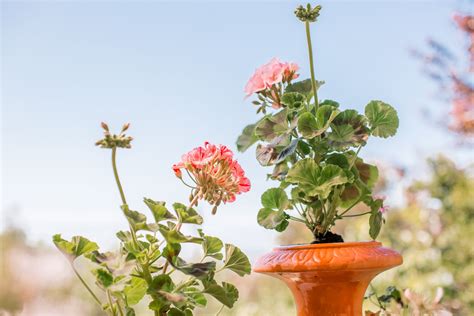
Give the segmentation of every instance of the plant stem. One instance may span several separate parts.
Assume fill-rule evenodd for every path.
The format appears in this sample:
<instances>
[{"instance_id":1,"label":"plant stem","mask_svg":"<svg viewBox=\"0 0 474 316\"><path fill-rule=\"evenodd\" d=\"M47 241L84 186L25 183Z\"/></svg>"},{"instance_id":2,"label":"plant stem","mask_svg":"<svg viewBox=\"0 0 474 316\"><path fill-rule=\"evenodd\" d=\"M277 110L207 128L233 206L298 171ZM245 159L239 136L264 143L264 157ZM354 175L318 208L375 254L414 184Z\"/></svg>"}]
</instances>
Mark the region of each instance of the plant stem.
<instances>
[{"instance_id":1,"label":"plant stem","mask_svg":"<svg viewBox=\"0 0 474 316\"><path fill-rule=\"evenodd\" d=\"M369 283L371 289L374 293L377 300L378 304L381 309L385 311L385 309L379 298L373 285L372 284L371 282L370 285Z\"/></svg>"},{"instance_id":2,"label":"plant stem","mask_svg":"<svg viewBox=\"0 0 474 316\"><path fill-rule=\"evenodd\" d=\"M122 204L128 207L125 195L120 180L116 163L116 155L117 149L115 146L112 150L112 163L113 171L115 179L120 195L122 202ZM139 262L136 263L142 268L144 278L149 286L152 281L152 276L149 270L149 262L142 264ZM137 236L135 231L130 221L127 216L127 220L129 224L130 231L134 245L139 249L142 249L142 246L138 242ZM154 315L157 315L156 311Z\"/></svg>"},{"instance_id":3,"label":"plant stem","mask_svg":"<svg viewBox=\"0 0 474 316\"><path fill-rule=\"evenodd\" d=\"M363 145L360 145L357 150L353 159L351 162L350 166L349 164L349 169L351 169L355 163L358 157L359 152L360 153L362 146Z\"/></svg>"},{"instance_id":4,"label":"plant stem","mask_svg":"<svg viewBox=\"0 0 474 316\"><path fill-rule=\"evenodd\" d=\"M113 316L116 316L115 310L112 299L110 295L110 293L107 289L106 294L107 292L107 298L109 303L109 307L111 310Z\"/></svg>"},{"instance_id":5,"label":"plant stem","mask_svg":"<svg viewBox=\"0 0 474 316\"><path fill-rule=\"evenodd\" d=\"M181 182L186 186L192 189L196 189L198 187L194 187L188 184L181 178L180 177Z\"/></svg>"},{"instance_id":6,"label":"plant stem","mask_svg":"<svg viewBox=\"0 0 474 316\"><path fill-rule=\"evenodd\" d=\"M122 185L120 180L116 163L116 158L117 148L113 146L112 151L112 164L114 176L120 195L122 202L123 205L127 205L126 197L125 196ZM141 245L139 244L137 239L135 230L134 230L130 221L127 216L127 222L128 220L130 230L134 244L139 249L141 249Z\"/></svg>"},{"instance_id":7,"label":"plant stem","mask_svg":"<svg viewBox=\"0 0 474 316\"><path fill-rule=\"evenodd\" d=\"M319 106L318 98L317 93L316 83L314 69L313 52L311 40L310 29L310 24L307 20L305 23L306 34L308 47L310 66L311 80L314 97L315 105L315 109L317 110Z\"/></svg>"},{"instance_id":8,"label":"plant stem","mask_svg":"<svg viewBox=\"0 0 474 316\"><path fill-rule=\"evenodd\" d=\"M83 278L81 276L75 267L72 261L71 264L71 265L74 272L78 278L87 290L92 296L99 306L102 307L102 303L101 302L95 294L87 284Z\"/></svg>"},{"instance_id":9,"label":"plant stem","mask_svg":"<svg viewBox=\"0 0 474 316\"><path fill-rule=\"evenodd\" d=\"M120 300L117 300L117 306L120 316L124 316L120 302Z\"/></svg>"},{"instance_id":10,"label":"plant stem","mask_svg":"<svg viewBox=\"0 0 474 316\"><path fill-rule=\"evenodd\" d=\"M222 311L224 308L225 307L224 304L223 304L216 314L216 316L219 316Z\"/></svg>"},{"instance_id":11,"label":"plant stem","mask_svg":"<svg viewBox=\"0 0 474 316\"><path fill-rule=\"evenodd\" d=\"M290 220L291 218L292 220L306 224L308 223L303 219L298 218L293 216L290 216Z\"/></svg>"},{"instance_id":12,"label":"plant stem","mask_svg":"<svg viewBox=\"0 0 474 316\"><path fill-rule=\"evenodd\" d=\"M116 162L116 153L117 149L118 148L114 147L112 149L112 163L114 175L117 186L118 187L122 202L122 204L127 204L125 196L120 180L117 169Z\"/></svg>"},{"instance_id":13,"label":"plant stem","mask_svg":"<svg viewBox=\"0 0 474 316\"><path fill-rule=\"evenodd\" d=\"M345 215L346 216L339 215L342 217L355 217L364 215L372 213L370 212L372 211L368 211L366 212L357 214Z\"/></svg>"},{"instance_id":14,"label":"plant stem","mask_svg":"<svg viewBox=\"0 0 474 316\"><path fill-rule=\"evenodd\" d=\"M360 202L361 202L361 197L357 200L351 205L343 212L340 214L339 215L339 216L343 216L345 214L349 211Z\"/></svg>"}]
</instances>

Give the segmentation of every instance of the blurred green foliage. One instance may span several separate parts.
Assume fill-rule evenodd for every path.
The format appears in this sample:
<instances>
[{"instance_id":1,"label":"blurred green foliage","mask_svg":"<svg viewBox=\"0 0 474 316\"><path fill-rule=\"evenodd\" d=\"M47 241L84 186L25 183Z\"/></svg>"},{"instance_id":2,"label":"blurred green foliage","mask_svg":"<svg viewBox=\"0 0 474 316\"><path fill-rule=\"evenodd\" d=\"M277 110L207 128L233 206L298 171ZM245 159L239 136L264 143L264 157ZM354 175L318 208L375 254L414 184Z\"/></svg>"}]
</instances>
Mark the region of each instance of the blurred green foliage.
<instances>
[{"instance_id":1,"label":"blurred green foliage","mask_svg":"<svg viewBox=\"0 0 474 316\"><path fill-rule=\"evenodd\" d=\"M404 264L396 270L392 283L402 288L410 288L418 292L433 294L435 287L441 287L445 292L443 303L457 315L474 315L474 247L471 239L474 234L474 178L472 168L462 169L457 167L454 162L443 156L437 158L429 160L430 178L423 181L415 181L407 190L407 206L389 213L381 238L384 243L401 252L404 258Z\"/></svg>"}]
</instances>

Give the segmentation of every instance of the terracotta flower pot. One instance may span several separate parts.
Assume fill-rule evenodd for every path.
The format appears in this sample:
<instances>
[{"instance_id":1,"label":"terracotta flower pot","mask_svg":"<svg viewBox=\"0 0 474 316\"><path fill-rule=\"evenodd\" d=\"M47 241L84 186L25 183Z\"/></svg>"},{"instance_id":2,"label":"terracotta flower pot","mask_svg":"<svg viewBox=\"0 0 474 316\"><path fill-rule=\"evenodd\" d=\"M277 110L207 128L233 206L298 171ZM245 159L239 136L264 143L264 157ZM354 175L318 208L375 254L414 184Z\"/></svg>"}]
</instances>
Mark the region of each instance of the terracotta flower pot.
<instances>
[{"instance_id":1,"label":"terracotta flower pot","mask_svg":"<svg viewBox=\"0 0 474 316\"><path fill-rule=\"evenodd\" d=\"M351 242L347 243L312 244L277 247L271 252L261 257L254 266L254 272L263 273L283 280L291 290L294 295L298 316L316 316L342 315L355 316L362 315L362 305L365 292L372 279L381 272L401 264L403 260L400 254L391 249L382 247L380 242Z\"/></svg>"}]
</instances>

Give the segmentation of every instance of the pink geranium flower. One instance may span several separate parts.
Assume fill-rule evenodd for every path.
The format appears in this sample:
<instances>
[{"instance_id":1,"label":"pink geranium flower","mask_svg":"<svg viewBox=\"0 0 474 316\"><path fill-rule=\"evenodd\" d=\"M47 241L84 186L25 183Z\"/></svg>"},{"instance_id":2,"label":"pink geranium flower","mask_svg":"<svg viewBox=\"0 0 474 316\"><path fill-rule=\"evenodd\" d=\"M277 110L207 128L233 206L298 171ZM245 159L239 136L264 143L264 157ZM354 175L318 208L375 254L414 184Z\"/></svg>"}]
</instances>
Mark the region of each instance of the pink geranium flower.
<instances>
[{"instance_id":1,"label":"pink geranium flower","mask_svg":"<svg viewBox=\"0 0 474 316\"><path fill-rule=\"evenodd\" d=\"M233 152L227 147L223 145L214 145L206 141L203 146L198 147L183 155L181 161L173 165L173 171L178 178L182 178L182 169L187 170L192 180L196 184L195 189L194 196L199 195L199 198L207 201L212 205L218 206L221 202L233 202L236 195L250 190L251 185L249 179L245 176L245 172L237 161L233 159Z\"/></svg>"},{"instance_id":2,"label":"pink geranium flower","mask_svg":"<svg viewBox=\"0 0 474 316\"><path fill-rule=\"evenodd\" d=\"M248 96L254 93L260 92L266 89L270 89L276 84L283 82L289 82L299 76L296 72L299 68L297 64L293 63L282 62L277 58L273 58L270 62L258 68L248 81L244 89L247 96Z\"/></svg>"}]
</instances>

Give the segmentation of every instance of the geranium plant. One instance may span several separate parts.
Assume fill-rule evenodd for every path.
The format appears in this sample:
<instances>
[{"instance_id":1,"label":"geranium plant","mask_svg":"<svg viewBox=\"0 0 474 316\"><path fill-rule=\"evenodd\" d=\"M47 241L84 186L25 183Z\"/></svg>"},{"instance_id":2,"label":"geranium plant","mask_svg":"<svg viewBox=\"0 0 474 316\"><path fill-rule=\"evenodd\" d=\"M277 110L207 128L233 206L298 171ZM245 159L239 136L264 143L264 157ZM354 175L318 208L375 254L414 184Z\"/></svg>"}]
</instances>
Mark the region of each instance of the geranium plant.
<instances>
[{"instance_id":1,"label":"geranium plant","mask_svg":"<svg viewBox=\"0 0 474 316\"><path fill-rule=\"evenodd\" d=\"M317 243L328 242L343 242L342 237L331 232L337 220L350 217L367 215L369 219L371 237L375 239L379 233L383 220L382 213L388 208L384 203L384 198L373 196L372 190L378 177L377 167L364 161L358 154L372 136L386 138L392 136L396 133L399 123L396 110L387 103L377 100L369 101L363 114L353 109L344 109L334 100L319 101L318 91L324 82L315 80L314 64L310 31L310 23L315 22L318 18L321 7L308 5L296 8L295 15L305 25L309 58L310 79L297 81L299 68L296 64L283 62L275 58L255 71L245 88L247 96L253 95L257 98L252 103L257 106L257 114L262 115L256 123L246 126L237 141L238 150L243 152L256 143L256 158L263 167L273 166L273 171L267 176L271 179L278 181L279 185L264 192L261 199L262 207L258 213L258 223L265 228L284 231L291 220L303 223L311 230ZM349 213L358 203L364 203L367 207L367 211L355 214Z\"/></svg>"},{"instance_id":2,"label":"geranium plant","mask_svg":"<svg viewBox=\"0 0 474 316\"><path fill-rule=\"evenodd\" d=\"M119 176L116 163L116 156L118 148L131 148L132 137L125 135L129 125L125 125L119 134L111 134L107 125L102 123L105 136L95 144L111 151L113 172L121 200L121 210L129 225L129 230L119 231L116 235L120 241L120 248L113 252L100 252L97 244L81 236L75 236L69 241L56 234L53 238L54 243L69 260L75 273L97 303L110 315L135 315L134 306L143 299L150 301L148 307L157 315L192 315L195 308L207 306L207 296L212 296L225 306L231 308L238 298L238 289L228 282L219 282L214 278L217 273L226 269L243 276L250 273L250 263L245 254L233 244L224 244L219 238L207 235L199 228L196 236L185 235L180 230L183 225L203 225L203 219L195 208L200 200L204 200L213 206L213 214L220 204L235 201L235 196L250 189L250 182L228 148L222 145L218 146L206 142L203 147L196 148L183 156L181 161L173 166L174 173L191 191L188 205L175 202L172 206L174 213L170 211L165 202L144 198L144 203L152 214L152 220L148 221L146 215L131 209L127 202ZM93 266L92 271L96 278L95 287L89 286L74 265L75 260L82 256L89 259ZM181 255L181 248L184 243L196 244L201 248L202 256L194 263L185 261ZM187 174L188 181L183 178L183 171Z\"/></svg>"}]
</instances>

